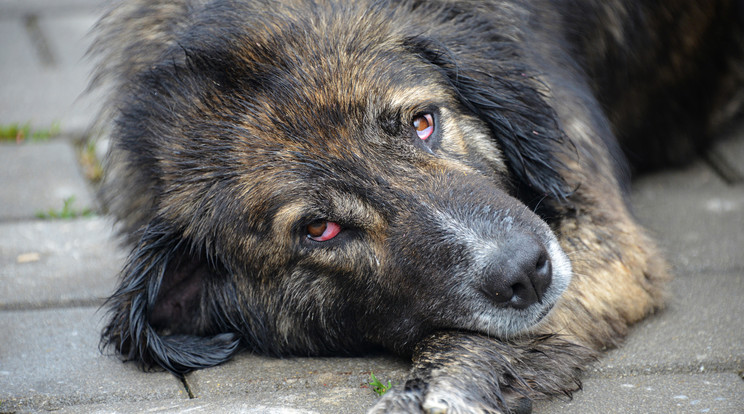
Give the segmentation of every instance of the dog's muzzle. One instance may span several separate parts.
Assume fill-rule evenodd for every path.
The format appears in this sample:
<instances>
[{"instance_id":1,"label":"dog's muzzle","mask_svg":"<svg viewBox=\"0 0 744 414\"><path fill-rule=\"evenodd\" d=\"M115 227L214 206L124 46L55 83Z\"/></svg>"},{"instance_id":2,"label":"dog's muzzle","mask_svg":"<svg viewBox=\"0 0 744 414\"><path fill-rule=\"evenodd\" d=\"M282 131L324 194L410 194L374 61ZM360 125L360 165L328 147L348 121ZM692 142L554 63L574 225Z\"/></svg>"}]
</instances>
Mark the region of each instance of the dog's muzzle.
<instances>
[{"instance_id":1,"label":"dog's muzzle","mask_svg":"<svg viewBox=\"0 0 744 414\"><path fill-rule=\"evenodd\" d=\"M518 232L509 237L507 243L503 243L499 248L493 248L491 252L486 253L484 271L482 278L483 283L481 289L493 302L499 306L524 309L535 303L542 303L544 295L552 280L552 265L547 249L537 238L529 234Z\"/></svg>"}]
</instances>

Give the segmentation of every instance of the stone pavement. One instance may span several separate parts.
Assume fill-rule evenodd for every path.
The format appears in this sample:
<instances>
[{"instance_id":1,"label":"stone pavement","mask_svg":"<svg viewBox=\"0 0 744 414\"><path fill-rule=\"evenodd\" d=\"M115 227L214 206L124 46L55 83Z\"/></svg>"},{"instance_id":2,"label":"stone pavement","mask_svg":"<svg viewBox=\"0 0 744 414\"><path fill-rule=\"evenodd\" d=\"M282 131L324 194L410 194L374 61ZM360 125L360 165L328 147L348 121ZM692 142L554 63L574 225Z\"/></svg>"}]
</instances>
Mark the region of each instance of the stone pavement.
<instances>
[{"instance_id":1,"label":"stone pavement","mask_svg":"<svg viewBox=\"0 0 744 414\"><path fill-rule=\"evenodd\" d=\"M81 58L89 40L83 38L97 17L99 0L0 0L0 130L17 122L41 133L59 125L60 135L49 139L3 140L0 144L0 381L0 413L53 410L63 412L282 412L357 413L374 403L376 396L366 385L371 370L384 380L401 381L408 364L393 357L272 359L245 354L222 366L193 373L182 382L165 373L141 373L134 366L100 354L97 347L103 312L98 310L103 298L111 292L125 253L116 243L111 223L99 216L68 219L40 219L38 213L62 212L65 199L70 204L66 213L79 213L88 208L96 209L92 188L79 167L80 147L96 108L96 95L82 97L90 64ZM681 170L664 172L638 180L633 196L638 217L657 235L672 261L677 275L668 309L636 326L624 347L608 352L587 374L583 390L572 400L537 404L536 413L743 413L744 405L744 129L732 131L711 156Z\"/></svg>"}]
</instances>

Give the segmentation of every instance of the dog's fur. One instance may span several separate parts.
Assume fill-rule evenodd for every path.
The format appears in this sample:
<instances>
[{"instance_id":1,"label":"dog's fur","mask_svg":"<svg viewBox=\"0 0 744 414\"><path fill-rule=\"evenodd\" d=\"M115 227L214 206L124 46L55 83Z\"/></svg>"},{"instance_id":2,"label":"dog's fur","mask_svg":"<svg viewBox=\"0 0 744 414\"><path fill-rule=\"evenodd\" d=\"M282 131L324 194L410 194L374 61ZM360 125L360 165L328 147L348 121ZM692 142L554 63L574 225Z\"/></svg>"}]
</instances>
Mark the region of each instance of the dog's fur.
<instances>
[{"instance_id":1,"label":"dog's fur","mask_svg":"<svg viewBox=\"0 0 744 414\"><path fill-rule=\"evenodd\" d=\"M121 222L133 250L122 272L122 283L108 303L112 315L102 341L147 367L160 366L178 375L226 361L242 348L273 355L317 355L358 353L381 347L415 359L410 381L388 393L375 410L529 411L529 399L572 393L579 385L579 372L596 351L618 344L630 325L662 306L668 266L629 212L627 191L628 173L622 149L639 168L685 160L700 147L712 123L713 109L732 101L740 46L735 36L741 11L735 1L624 2L619 0L513 1L317 1L131 0L114 7L101 21L95 50L102 57L97 79L112 87L104 119L111 119L112 147L104 190L107 206ZM535 254L549 278L531 282L537 296L525 302L506 276L520 276L523 263L534 265ZM308 224L338 222L342 231L323 243L307 237ZM411 122L424 113L432 116L435 131L426 142L418 138ZM514 300L504 303L504 283Z\"/></svg>"}]
</instances>

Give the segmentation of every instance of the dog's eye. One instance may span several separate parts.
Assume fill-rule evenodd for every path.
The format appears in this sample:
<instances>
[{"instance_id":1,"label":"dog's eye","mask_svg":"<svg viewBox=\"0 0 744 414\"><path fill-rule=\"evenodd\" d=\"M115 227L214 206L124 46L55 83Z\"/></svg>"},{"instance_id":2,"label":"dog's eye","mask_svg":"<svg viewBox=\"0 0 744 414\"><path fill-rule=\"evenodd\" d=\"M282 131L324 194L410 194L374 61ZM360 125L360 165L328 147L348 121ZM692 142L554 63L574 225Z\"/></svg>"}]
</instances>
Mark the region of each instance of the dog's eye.
<instances>
[{"instance_id":1,"label":"dog's eye","mask_svg":"<svg viewBox=\"0 0 744 414\"><path fill-rule=\"evenodd\" d=\"M315 241L321 242L329 240L337 236L341 230L340 225L334 222L326 221L317 221L308 225L306 229L307 231L307 237Z\"/></svg>"},{"instance_id":2,"label":"dog's eye","mask_svg":"<svg viewBox=\"0 0 744 414\"><path fill-rule=\"evenodd\" d=\"M414 118L412 124L415 130L417 135L420 139L425 141L431 136L434 131L434 123L433 116L428 113L417 116Z\"/></svg>"}]
</instances>

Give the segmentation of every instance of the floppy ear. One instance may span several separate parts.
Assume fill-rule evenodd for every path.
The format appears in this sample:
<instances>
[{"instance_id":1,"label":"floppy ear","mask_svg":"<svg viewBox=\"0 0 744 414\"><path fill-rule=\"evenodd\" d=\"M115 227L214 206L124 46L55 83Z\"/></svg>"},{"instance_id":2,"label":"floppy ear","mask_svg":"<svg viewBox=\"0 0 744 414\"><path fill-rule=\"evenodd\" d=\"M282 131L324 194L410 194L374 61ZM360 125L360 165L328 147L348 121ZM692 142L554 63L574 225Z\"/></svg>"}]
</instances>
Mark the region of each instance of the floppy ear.
<instances>
[{"instance_id":1,"label":"floppy ear","mask_svg":"<svg viewBox=\"0 0 744 414\"><path fill-rule=\"evenodd\" d=\"M574 155L566 153L568 139L559 126L555 112L544 100L537 88L539 82L520 60L518 50L512 41L496 34L491 34L483 43L459 48L456 54L443 43L429 38L411 37L403 43L412 52L434 65L449 81L464 106L487 124L503 151L512 174L518 179L517 187L528 187L529 192L541 197L547 196L564 202L574 189L560 173L565 168L561 160ZM477 36L457 40L468 43L478 42Z\"/></svg>"},{"instance_id":2,"label":"floppy ear","mask_svg":"<svg viewBox=\"0 0 744 414\"><path fill-rule=\"evenodd\" d=\"M149 368L158 365L179 376L192 370L216 365L228 360L241 348L239 335L234 332L200 335L229 330L229 327L210 323L205 301L216 264L207 262L200 254L190 251L181 238L171 233L167 227L156 222L150 224L133 250L122 272L122 281L117 291L106 301L112 319L102 332L101 347L112 345L129 360L139 361L143 367Z\"/></svg>"}]
</instances>

